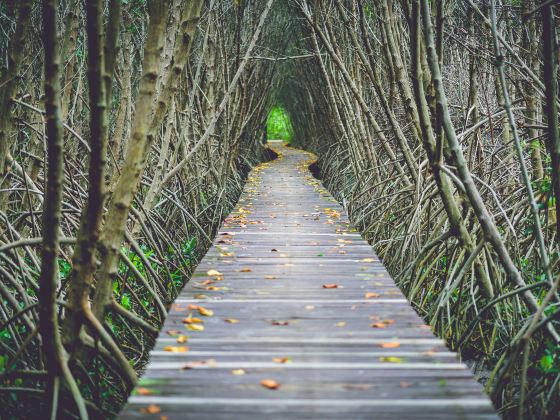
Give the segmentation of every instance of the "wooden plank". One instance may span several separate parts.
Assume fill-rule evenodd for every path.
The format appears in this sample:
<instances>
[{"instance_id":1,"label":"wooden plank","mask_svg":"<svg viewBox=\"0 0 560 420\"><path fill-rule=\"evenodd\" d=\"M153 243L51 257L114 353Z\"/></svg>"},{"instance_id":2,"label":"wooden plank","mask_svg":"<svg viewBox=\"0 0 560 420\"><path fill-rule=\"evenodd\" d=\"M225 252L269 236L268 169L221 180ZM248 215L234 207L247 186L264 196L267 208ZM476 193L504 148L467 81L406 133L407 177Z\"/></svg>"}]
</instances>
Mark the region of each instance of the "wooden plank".
<instances>
[{"instance_id":1,"label":"wooden plank","mask_svg":"<svg viewBox=\"0 0 560 420\"><path fill-rule=\"evenodd\" d=\"M226 220L212 247L173 306L151 354L151 360L136 392L130 398L121 418L154 417L145 410L151 405L157 406L155 417L205 419L278 418L289 419L436 418L497 419L490 402L468 368L431 331L409 305L367 243L350 226L343 210L305 169L308 154L282 146L283 158L263 166L252 173L236 208ZM190 331L185 320L196 316L202 320L203 331ZM276 391L261 386L263 379L273 379L281 385ZM202 316L197 305L213 312L211 316ZM177 343L177 336L189 337L187 343Z\"/></svg>"}]
</instances>

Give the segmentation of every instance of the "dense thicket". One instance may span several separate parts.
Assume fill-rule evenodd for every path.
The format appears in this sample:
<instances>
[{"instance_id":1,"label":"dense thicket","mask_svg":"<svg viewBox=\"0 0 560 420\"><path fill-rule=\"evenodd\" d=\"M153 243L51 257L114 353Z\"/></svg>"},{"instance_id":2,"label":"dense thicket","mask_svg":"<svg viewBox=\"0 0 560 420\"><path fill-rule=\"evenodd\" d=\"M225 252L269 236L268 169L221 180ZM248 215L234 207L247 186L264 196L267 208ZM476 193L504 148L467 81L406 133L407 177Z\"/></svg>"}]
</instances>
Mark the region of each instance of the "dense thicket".
<instances>
[{"instance_id":1,"label":"dense thicket","mask_svg":"<svg viewBox=\"0 0 560 420\"><path fill-rule=\"evenodd\" d=\"M558 6L551 0L147 0L0 0L0 320L0 400L5 414L26 417L28 410L62 416L103 417L114 415L135 382L168 309L237 197L251 164L269 157L261 144L271 106L280 105L291 115L295 143L317 153L322 180L346 207L355 225L365 234L412 303L439 335L471 361L498 407L507 417L554 418L560 409L559 194L560 145L558 119Z\"/></svg>"},{"instance_id":2,"label":"dense thicket","mask_svg":"<svg viewBox=\"0 0 560 420\"><path fill-rule=\"evenodd\" d=\"M248 170L254 163L270 157L261 143L270 102L269 95L276 67L251 58L262 49L262 33L272 2L172 1L71 0L35 2L0 2L2 88L0 100L0 274L0 334L1 416L22 418L49 413L65 418L71 414L104 418L115 413L135 382L170 305L211 242L213 234L238 197ZM267 37L268 48L277 49L275 37Z\"/></svg>"},{"instance_id":3,"label":"dense thicket","mask_svg":"<svg viewBox=\"0 0 560 420\"><path fill-rule=\"evenodd\" d=\"M472 362L500 410L508 417L555 418L560 408L560 302L558 298L559 261L559 207L558 57L556 5L545 1L408 0L328 1L294 0L293 13L298 15L302 35L293 47L300 54L314 54L305 67L290 61L281 100L293 118L296 142L318 153L322 178L347 209L355 225L367 236L404 292L437 333Z\"/></svg>"}]
</instances>

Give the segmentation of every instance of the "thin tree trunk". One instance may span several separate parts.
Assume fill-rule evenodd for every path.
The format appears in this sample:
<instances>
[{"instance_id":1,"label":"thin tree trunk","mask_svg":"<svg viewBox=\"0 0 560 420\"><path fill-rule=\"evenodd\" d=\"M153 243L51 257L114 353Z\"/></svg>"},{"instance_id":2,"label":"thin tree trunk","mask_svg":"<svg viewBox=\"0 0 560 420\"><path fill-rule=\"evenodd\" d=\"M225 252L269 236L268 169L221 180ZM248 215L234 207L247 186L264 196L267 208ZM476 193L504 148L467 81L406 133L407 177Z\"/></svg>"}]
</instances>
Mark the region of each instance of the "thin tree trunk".
<instances>
[{"instance_id":1,"label":"thin tree trunk","mask_svg":"<svg viewBox=\"0 0 560 420\"><path fill-rule=\"evenodd\" d=\"M43 215L43 238L39 301L40 329L43 350L49 375L46 397L49 417L54 420L57 416L59 393L63 382L68 386L76 404L81 418L87 418L87 412L76 383L69 370L66 353L63 347L58 325L57 290L59 285L58 262L61 208L64 181L63 130L60 106L60 59L57 46L59 41L56 27L57 23L56 14L57 0L43 0L43 36L45 56L45 112L47 145L48 167Z\"/></svg>"},{"instance_id":2,"label":"thin tree trunk","mask_svg":"<svg viewBox=\"0 0 560 420\"><path fill-rule=\"evenodd\" d=\"M549 3L542 8L543 30L542 29L543 45L544 78L546 102L545 108L547 120L548 130L547 136L548 140L547 144L549 152L551 156L551 171L553 188L555 199L557 236L555 237L560 244L560 130L558 119L558 84L557 73L558 69L557 60L557 53L558 45L556 37L556 30L552 4Z\"/></svg>"}]
</instances>

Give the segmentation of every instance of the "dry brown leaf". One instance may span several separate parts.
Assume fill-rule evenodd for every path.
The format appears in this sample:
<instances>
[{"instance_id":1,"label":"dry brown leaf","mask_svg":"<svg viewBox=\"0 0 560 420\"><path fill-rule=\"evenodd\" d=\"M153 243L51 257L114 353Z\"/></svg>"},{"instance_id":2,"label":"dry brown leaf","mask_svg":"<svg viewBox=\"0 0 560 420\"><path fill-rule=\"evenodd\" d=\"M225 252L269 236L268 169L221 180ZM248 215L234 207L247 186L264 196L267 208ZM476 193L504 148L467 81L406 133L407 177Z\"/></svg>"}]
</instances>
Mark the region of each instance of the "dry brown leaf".
<instances>
[{"instance_id":1,"label":"dry brown leaf","mask_svg":"<svg viewBox=\"0 0 560 420\"><path fill-rule=\"evenodd\" d=\"M386 328L387 326L388 325L382 322L377 322L372 324L371 323L371 327L376 328Z\"/></svg>"},{"instance_id":2,"label":"dry brown leaf","mask_svg":"<svg viewBox=\"0 0 560 420\"><path fill-rule=\"evenodd\" d=\"M189 316L186 318L184 318L182 322L186 324L200 324L204 322L199 318L190 316Z\"/></svg>"},{"instance_id":3,"label":"dry brown leaf","mask_svg":"<svg viewBox=\"0 0 560 420\"><path fill-rule=\"evenodd\" d=\"M250 272L252 271L251 268L245 267L241 269L240 272Z\"/></svg>"},{"instance_id":4,"label":"dry brown leaf","mask_svg":"<svg viewBox=\"0 0 560 420\"><path fill-rule=\"evenodd\" d=\"M213 316L214 312L211 310L201 306L200 306L197 308L200 315L204 316L209 317Z\"/></svg>"},{"instance_id":5,"label":"dry brown leaf","mask_svg":"<svg viewBox=\"0 0 560 420\"><path fill-rule=\"evenodd\" d=\"M365 293L365 298L367 299L376 298L380 296L380 294L373 292L369 292Z\"/></svg>"},{"instance_id":6,"label":"dry brown leaf","mask_svg":"<svg viewBox=\"0 0 560 420\"><path fill-rule=\"evenodd\" d=\"M228 318L229 319L224 319L225 322L231 324L236 324L240 322L238 319Z\"/></svg>"},{"instance_id":7,"label":"dry brown leaf","mask_svg":"<svg viewBox=\"0 0 560 420\"><path fill-rule=\"evenodd\" d=\"M151 395L152 393L152 391L147 388L143 387L138 387L137 389L136 387L135 393L139 395Z\"/></svg>"},{"instance_id":8,"label":"dry brown leaf","mask_svg":"<svg viewBox=\"0 0 560 420\"><path fill-rule=\"evenodd\" d=\"M263 278L268 279L276 279L279 277L272 275L267 275Z\"/></svg>"},{"instance_id":9,"label":"dry brown leaf","mask_svg":"<svg viewBox=\"0 0 560 420\"><path fill-rule=\"evenodd\" d=\"M380 347L385 348L396 348L400 347L400 342L396 341L397 342L388 342L382 343L381 342Z\"/></svg>"},{"instance_id":10,"label":"dry brown leaf","mask_svg":"<svg viewBox=\"0 0 560 420\"><path fill-rule=\"evenodd\" d=\"M291 358L287 357L276 357L272 359L274 361L272 362L283 364L291 363L292 362Z\"/></svg>"},{"instance_id":11,"label":"dry brown leaf","mask_svg":"<svg viewBox=\"0 0 560 420\"><path fill-rule=\"evenodd\" d=\"M140 409L141 412L149 414L156 414L161 412L161 408L158 406L154 404L152 404L144 408Z\"/></svg>"},{"instance_id":12,"label":"dry brown leaf","mask_svg":"<svg viewBox=\"0 0 560 420\"><path fill-rule=\"evenodd\" d=\"M329 283L330 284L323 284L323 286L322 287L326 289L332 289L341 288L341 286L337 284L333 284Z\"/></svg>"},{"instance_id":13,"label":"dry brown leaf","mask_svg":"<svg viewBox=\"0 0 560 420\"><path fill-rule=\"evenodd\" d=\"M289 325L289 322L287 321L279 321L275 320L271 322L272 325L279 326L285 326Z\"/></svg>"},{"instance_id":14,"label":"dry brown leaf","mask_svg":"<svg viewBox=\"0 0 560 420\"><path fill-rule=\"evenodd\" d=\"M261 380L261 385L266 388L268 389L275 390L279 389L281 385L276 381L271 379L265 379Z\"/></svg>"}]
</instances>

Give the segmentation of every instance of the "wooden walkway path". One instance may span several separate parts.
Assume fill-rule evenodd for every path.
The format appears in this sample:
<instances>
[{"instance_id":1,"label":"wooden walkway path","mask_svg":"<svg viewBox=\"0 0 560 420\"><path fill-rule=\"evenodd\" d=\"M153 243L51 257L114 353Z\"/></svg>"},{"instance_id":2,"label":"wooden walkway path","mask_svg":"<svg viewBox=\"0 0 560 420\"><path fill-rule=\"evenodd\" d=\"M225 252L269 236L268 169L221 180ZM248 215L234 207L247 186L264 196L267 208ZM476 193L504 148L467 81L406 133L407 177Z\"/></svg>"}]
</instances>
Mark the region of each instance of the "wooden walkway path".
<instances>
[{"instance_id":1,"label":"wooden walkway path","mask_svg":"<svg viewBox=\"0 0 560 420\"><path fill-rule=\"evenodd\" d=\"M202 419L325 419L497 418L489 400L471 373L415 313L366 242L351 230L343 210L307 170L310 156L303 152L277 145L283 156L254 170L236 209L228 218L210 250L172 308L151 356L151 361L121 418Z\"/></svg>"}]
</instances>

